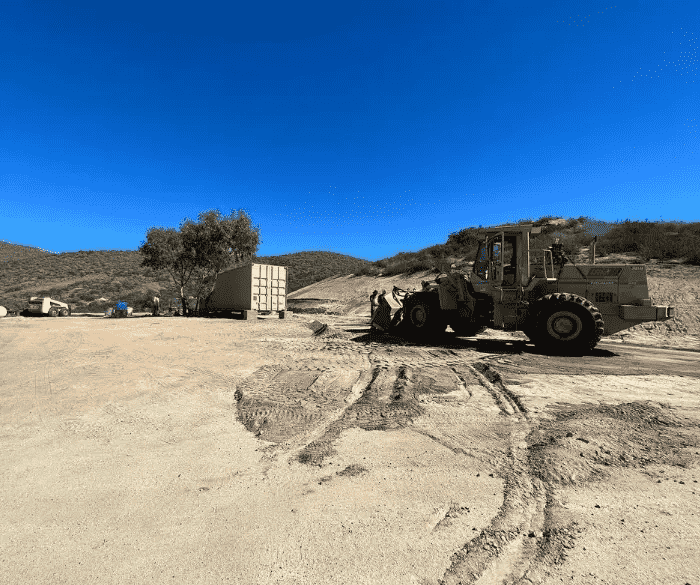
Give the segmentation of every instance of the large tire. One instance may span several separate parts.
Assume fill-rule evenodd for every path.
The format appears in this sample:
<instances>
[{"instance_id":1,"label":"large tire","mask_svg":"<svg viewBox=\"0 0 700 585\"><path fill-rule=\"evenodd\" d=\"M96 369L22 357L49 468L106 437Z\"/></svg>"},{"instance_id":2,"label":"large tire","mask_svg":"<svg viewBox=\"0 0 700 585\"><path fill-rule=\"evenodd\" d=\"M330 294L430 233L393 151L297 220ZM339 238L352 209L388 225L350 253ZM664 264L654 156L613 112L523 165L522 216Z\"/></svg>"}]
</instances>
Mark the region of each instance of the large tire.
<instances>
[{"instance_id":1,"label":"large tire","mask_svg":"<svg viewBox=\"0 0 700 585\"><path fill-rule=\"evenodd\" d=\"M48 316L53 317L58 317L59 313L58 309L55 307L51 307L48 312Z\"/></svg>"},{"instance_id":2,"label":"large tire","mask_svg":"<svg viewBox=\"0 0 700 585\"><path fill-rule=\"evenodd\" d=\"M422 294L418 293L413 295L406 301L403 311L403 323L407 334L412 337L417 338L429 338L444 333L447 325L439 305L439 299L436 294Z\"/></svg>"},{"instance_id":3,"label":"large tire","mask_svg":"<svg viewBox=\"0 0 700 585\"><path fill-rule=\"evenodd\" d=\"M68 309L66 308L61 308L59 311L59 316L61 317L65 317L69 315L70 314Z\"/></svg>"},{"instance_id":4,"label":"large tire","mask_svg":"<svg viewBox=\"0 0 700 585\"><path fill-rule=\"evenodd\" d=\"M556 293L547 295L533 304L531 317L527 325L523 329L527 336L539 347L547 353L560 354L580 354L590 352L600 340L604 331L604 322L601 314L597 307L581 296L568 293Z\"/></svg>"}]
</instances>

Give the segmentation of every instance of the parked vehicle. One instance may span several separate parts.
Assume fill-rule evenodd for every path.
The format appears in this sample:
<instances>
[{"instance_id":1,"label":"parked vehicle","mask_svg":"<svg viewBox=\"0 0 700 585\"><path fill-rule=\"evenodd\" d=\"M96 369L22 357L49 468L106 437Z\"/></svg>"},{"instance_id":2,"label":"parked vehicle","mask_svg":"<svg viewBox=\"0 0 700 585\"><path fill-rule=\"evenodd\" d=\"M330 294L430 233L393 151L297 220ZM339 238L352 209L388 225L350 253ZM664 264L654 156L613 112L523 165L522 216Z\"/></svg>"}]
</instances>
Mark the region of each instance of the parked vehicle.
<instances>
[{"instance_id":1,"label":"parked vehicle","mask_svg":"<svg viewBox=\"0 0 700 585\"><path fill-rule=\"evenodd\" d=\"M105 313L106 317L120 318L133 317L133 308L128 306L126 301L120 301L112 308L108 309Z\"/></svg>"},{"instance_id":2,"label":"parked vehicle","mask_svg":"<svg viewBox=\"0 0 700 585\"><path fill-rule=\"evenodd\" d=\"M48 297L30 297L27 307L21 313L22 316L34 316L47 315L53 317L61 316L62 317L71 315L71 309L68 304Z\"/></svg>"}]
</instances>

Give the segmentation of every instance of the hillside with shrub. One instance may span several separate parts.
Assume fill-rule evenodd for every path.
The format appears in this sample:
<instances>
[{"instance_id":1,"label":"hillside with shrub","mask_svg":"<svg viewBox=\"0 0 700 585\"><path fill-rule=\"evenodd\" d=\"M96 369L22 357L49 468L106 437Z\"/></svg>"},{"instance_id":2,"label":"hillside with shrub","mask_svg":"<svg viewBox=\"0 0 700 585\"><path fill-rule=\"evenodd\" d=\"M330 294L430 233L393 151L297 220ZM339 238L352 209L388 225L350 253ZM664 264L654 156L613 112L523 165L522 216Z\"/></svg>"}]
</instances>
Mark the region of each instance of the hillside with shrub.
<instances>
[{"instance_id":1,"label":"hillside with shrub","mask_svg":"<svg viewBox=\"0 0 700 585\"><path fill-rule=\"evenodd\" d=\"M150 310L151 300L156 293L161 299L161 304L167 307L170 299L178 295L168 272L159 272L141 266L142 256L136 251L86 251L54 253L32 247L0 242L0 304L11 310L22 310L30 296L49 296L69 303L75 312L101 312L112 306L119 300L126 300L137 312ZM254 261L290 266L290 292L333 275L353 272L370 262L349 256L327 252L302 252L280 256L259 257Z\"/></svg>"},{"instance_id":2,"label":"hillside with shrub","mask_svg":"<svg viewBox=\"0 0 700 585\"><path fill-rule=\"evenodd\" d=\"M631 221L609 222L584 217L574 218L565 218L546 216L536 220L526 219L518 221L516 225L531 224L541 228L541 233L531 237L531 248L533 261L537 258L557 240L562 243L565 254L575 261L587 261L589 247L597 235L596 257L605 263L605 258L613 254L622 254L633 256L635 262L647 262L653 259L695 265L700 265L700 223ZM423 271L445 272L453 263L459 268L464 268L473 261L485 226L465 228L449 235L445 244L438 244L416 252L403 252L391 257L370 263L357 274L390 276L397 274L412 274Z\"/></svg>"},{"instance_id":3,"label":"hillside with shrub","mask_svg":"<svg viewBox=\"0 0 700 585\"><path fill-rule=\"evenodd\" d=\"M177 293L168 273L141 267L142 256L136 251L85 251L58 253L2 241L0 245L0 304L11 310L22 310L30 296L51 296L70 303L76 312L101 312L114 305L117 300L125 300L137 311L148 310L153 296L157 293L165 306ZM522 219L518 224L531 223L542 228L542 232L532 238L533 261L558 238L566 254L576 261L587 261L587 248L597 235L596 253L599 262L618 261L618 255L624 254L627 262L670 262L700 266L700 223L630 221L606 222L584 217L564 218L546 216L536 220ZM289 293L332 276L349 274L375 276L409 275L424 271L441 272L449 269L451 264L464 269L474 259L483 226L465 228L447 236L446 242L415 252L400 253L392 257L372 262L337 253L315 251L255 258L257 262L289 266Z\"/></svg>"},{"instance_id":4,"label":"hillside with shrub","mask_svg":"<svg viewBox=\"0 0 700 585\"><path fill-rule=\"evenodd\" d=\"M289 267L289 292L294 291L329 277L339 275L353 274L364 270L366 266L371 265L369 261L338 253L313 251L274 256L265 256L256 258L256 262Z\"/></svg>"}]
</instances>

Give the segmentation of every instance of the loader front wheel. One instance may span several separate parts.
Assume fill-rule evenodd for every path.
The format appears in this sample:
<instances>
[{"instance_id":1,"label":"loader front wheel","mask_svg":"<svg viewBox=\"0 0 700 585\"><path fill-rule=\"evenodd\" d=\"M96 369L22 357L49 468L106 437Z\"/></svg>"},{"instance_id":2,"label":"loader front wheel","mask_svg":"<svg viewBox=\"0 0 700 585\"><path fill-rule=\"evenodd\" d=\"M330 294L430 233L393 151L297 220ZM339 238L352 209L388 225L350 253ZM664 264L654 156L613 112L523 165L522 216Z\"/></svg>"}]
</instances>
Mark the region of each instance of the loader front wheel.
<instances>
[{"instance_id":1,"label":"loader front wheel","mask_svg":"<svg viewBox=\"0 0 700 585\"><path fill-rule=\"evenodd\" d=\"M59 316L61 317L65 317L69 315L69 310L66 308L61 308L59 311Z\"/></svg>"},{"instance_id":2,"label":"loader front wheel","mask_svg":"<svg viewBox=\"0 0 700 585\"><path fill-rule=\"evenodd\" d=\"M590 352L601 339L604 329L604 324L602 316L597 308L584 298L577 295L565 293L557 293L547 295L538 301L534 307L535 315L534 321L525 328L526 333L534 343L547 353L572 354L578 354Z\"/></svg>"},{"instance_id":3,"label":"loader front wheel","mask_svg":"<svg viewBox=\"0 0 700 585\"><path fill-rule=\"evenodd\" d=\"M438 299L433 300L424 295L415 295L406 302L404 309L403 321L407 328L407 332L414 337L430 337L444 333L447 325L441 312Z\"/></svg>"}]
</instances>

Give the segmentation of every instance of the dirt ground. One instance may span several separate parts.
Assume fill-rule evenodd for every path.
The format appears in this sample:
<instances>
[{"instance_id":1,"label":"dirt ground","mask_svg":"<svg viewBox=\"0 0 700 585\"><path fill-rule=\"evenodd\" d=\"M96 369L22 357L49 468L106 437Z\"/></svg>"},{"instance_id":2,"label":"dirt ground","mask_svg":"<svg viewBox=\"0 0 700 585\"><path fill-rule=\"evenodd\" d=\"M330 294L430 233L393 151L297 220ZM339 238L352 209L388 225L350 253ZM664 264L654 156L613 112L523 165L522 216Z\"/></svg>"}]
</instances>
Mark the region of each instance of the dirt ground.
<instances>
[{"instance_id":1,"label":"dirt ground","mask_svg":"<svg viewBox=\"0 0 700 585\"><path fill-rule=\"evenodd\" d=\"M700 353L605 342L590 356L570 359L544 356L515 335L492 334L480 339L453 338L438 346L369 335L366 305L335 315L296 314L292 318L249 321L190 318L13 318L0 321L3 367L0 373L0 548L0 582L7 583L481 583L700 583L699 453L700 449Z\"/></svg>"}]
</instances>

